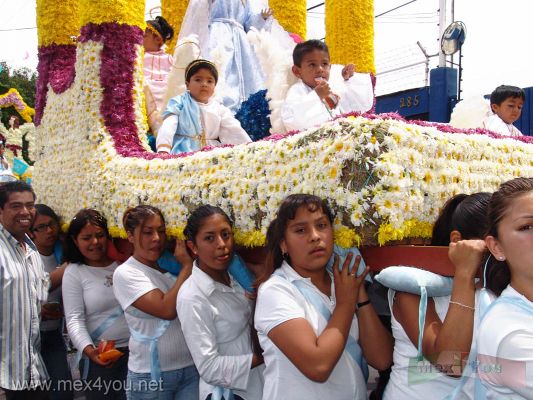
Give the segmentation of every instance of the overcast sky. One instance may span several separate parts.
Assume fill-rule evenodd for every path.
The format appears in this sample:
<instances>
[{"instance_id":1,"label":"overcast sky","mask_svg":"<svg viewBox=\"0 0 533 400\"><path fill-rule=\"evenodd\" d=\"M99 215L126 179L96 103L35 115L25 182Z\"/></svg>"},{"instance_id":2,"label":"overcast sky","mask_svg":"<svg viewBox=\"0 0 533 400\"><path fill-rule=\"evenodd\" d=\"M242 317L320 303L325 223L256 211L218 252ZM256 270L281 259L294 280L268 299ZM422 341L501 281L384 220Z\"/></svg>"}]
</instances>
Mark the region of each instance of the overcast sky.
<instances>
[{"instance_id":1,"label":"overcast sky","mask_svg":"<svg viewBox=\"0 0 533 400\"><path fill-rule=\"evenodd\" d=\"M463 97L489 93L499 84L504 83L525 87L533 86L533 55L529 48L533 34L533 0L455 0L455 20L462 20L467 25L467 36L463 51ZM439 33L437 12L439 5L439 0L418 0L375 20L375 45L379 92L384 93L424 85L424 65L392 73L382 72L395 68L408 65L426 59L415 42L419 41L430 56L438 52L437 40ZM35 27L35 0L0 0L0 59L14 66L25 66L35 70L37 63L37 29L22 29ZM323 16L323 6L308 14L308 38L320 38L324 37ZM410 0L374 0L376 16ZM159 0L147 0L147 9L159 4ZM448 0L448 23L451 22L451 6L452 0ZM317 5L321 0L308 0L308 6ZM435 66L438 58L432 57L431 66Z\"/></svg>"}]
</instances>

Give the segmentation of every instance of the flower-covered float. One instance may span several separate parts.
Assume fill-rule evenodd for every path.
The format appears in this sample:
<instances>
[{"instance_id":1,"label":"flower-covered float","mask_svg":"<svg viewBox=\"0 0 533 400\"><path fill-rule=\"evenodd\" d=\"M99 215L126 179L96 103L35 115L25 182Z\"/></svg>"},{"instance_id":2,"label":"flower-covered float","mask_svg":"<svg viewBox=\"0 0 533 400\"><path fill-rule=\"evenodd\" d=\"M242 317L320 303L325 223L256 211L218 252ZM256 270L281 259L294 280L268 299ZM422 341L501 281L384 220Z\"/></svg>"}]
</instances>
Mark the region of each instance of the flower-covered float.
<instances>
[{"instance_id":1,"label":"flower-covered float","mask_svg":"<svg viewBox=\"0 0 533 400\"><path fill-rule=\"evenodd\" d=\"M161 208L166 216L169 235L181 238L188 213L200 204L207 203L220 206L235 220L236 241L243 246L255 247L264 245L266 229L281 201L287 194L299 192L312 193L327 198L335 212L336 243L345 247L364 244L383 244L408 238L428 238L431 233L431 225L446 199L459 192L492 191L502 182L515 176L533 176L533 146L530 138L510 139L479 130L461 131L442 124L404 121L396 115L349 115L305 132L280 134L246 145L213 148L178 156L155 154L149 148L145 133L147 129L143 103L142 42L144 23L144 2L136 0L113 1L105 0L38 0L39 56L39 76L35 122L37 126L37 155L33 182L40 201L47 203L68 221L82 206L100 209L108 219L112 236L124 237L120 218L127 207L147 203ZM371 0L357 2L333 1L325 12L342 16L331 35L332 55L337 62L353 61L363 72L373 72L373 5ZM296 18L290 9L305 6L305 1L285 2L271 2L282 25L284 15L289 19ZM347 60L346 43L360 51ZM353 13L342 12L348 3L358 11ZM363 18L361 23L346 22L346 18ZM71 36L78 36L77 44L73 44ZM58 27L56 20L67 21Z\"/></svg>"},{"instance_id":2,"label":"flower-covered float","mask_svg":"<svg viewBox=\"0 0 533 400\"><path fill-rule=\"evenodd\" d=\"M12 174L19 178L27 180L31 180L32 168L28 166L33 164L35 136L35 127L31 120L36 111L26 103L17 89L12 88L0 96L0 108L5 108L12 107L16 110L20 117L12 115L9 121L9 126L7 127L0 123L0 140L4 141L5 147L4 156L10 167L8 170L1 171L1 175L9 175L9 177L0 177L0 182L7 181L15 177ZM19 122L21 118L26 122L21 126Z\"/></svg>"}]
</instances>

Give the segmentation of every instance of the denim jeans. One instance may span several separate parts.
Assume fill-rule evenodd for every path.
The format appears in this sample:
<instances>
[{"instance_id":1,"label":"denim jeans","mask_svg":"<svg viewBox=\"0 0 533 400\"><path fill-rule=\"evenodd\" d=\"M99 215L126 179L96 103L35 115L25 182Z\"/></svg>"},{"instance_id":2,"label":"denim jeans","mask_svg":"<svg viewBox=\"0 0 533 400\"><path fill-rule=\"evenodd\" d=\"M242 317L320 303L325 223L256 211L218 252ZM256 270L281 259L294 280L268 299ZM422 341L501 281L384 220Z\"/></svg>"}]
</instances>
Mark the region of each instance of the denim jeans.
<instances>
[{"instance_id":1,"label":"denim jeans","mask_svg":"<svg viewBox=\"0 0 533 400\"><path fill-rule=\"evenodd\" d=\"M49 331L41 331L41 354L52 383L51 389L49 392L49 398L52 400L72 400L74 395L73 390L72 379L67 359L67 352L61 329Z\"/></svg>"},{"instance_id":2,"label":"denim jeans","mask_svg":"<svg viewBox=\"0 0 533 400\"><path fill-rule=\"evenodd\" d=\"M151 381L151 377L150 373L135 373L128 370L127 395L128 400L198 400L199 396L199 375L194 365L176 370L161 372L161 377L159 382L155 381Z\"/></svg>"},{"instance_id":3,"label":"denim jeans","mask_svg":"<svg viewBox=\"0 0 533 400\"><path fill-rule=\"evenodd\" d=\"M103 367L85 358L80 361L80 372L83 377L83 372L86 365L89 366L84 393L87 400L125 400L126 396L125 387L128 370L127 368L129 352L127 348L118 348L125 354L109 367Z\"/></svg>"}]
</instances>

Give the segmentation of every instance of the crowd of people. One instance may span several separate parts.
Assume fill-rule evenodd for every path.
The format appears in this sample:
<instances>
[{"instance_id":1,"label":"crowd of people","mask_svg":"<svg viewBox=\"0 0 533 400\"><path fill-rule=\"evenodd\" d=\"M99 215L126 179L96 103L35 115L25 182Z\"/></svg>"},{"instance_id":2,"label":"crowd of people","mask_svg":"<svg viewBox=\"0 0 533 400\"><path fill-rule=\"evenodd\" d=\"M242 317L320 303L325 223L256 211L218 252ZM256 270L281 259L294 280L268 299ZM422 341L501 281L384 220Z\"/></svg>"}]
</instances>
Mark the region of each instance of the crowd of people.
<instances>
[{"instance_id":1,"label":"crowd of people","mask_svg":"<svg viewBox=\"0 0 533 400\"><path fill-rule=\"evenodd\" d=\"M252 289L243 287L229 269L236 252L231 218L219 207L204 205L191 212L185 229L186 241L176 241L172 251L179 268L169 272L160 261L168 246L164 215L150 204L127 209L122 219L130 249L125 262L113 259L106 219L95 209L82 209L73 217L64 238L60 232L61 218L48 206L37 203L32 187L20 181L0 185L0 300L3 308L0 317L0 385L8 399L39 398L73 398L72 376L68 367L62 320L66 322L67 335L79 354L76 363L88 399L323 399L366 399L369 366L383 372L393 365L383 399L470 398L533 398L533 388L530 373L533 356L531 247L533 227L533 178L519 178L503 183L496 192L454 196L444 206L434 226L432 244L449 246L449 257L455 267L451 295L429 298L421 344L418 329L419 295L390 289L387 295L392 323L388 328L378 316L365 279L369 270L355 249L345 255L334 254L333 214L326 200L307 194L291 194L283 201L268 229L266 254ZM418 345L432 370L420 369L417 356ZM118 356L105 358L109 343Z\"/></svg>"}]
</instances>

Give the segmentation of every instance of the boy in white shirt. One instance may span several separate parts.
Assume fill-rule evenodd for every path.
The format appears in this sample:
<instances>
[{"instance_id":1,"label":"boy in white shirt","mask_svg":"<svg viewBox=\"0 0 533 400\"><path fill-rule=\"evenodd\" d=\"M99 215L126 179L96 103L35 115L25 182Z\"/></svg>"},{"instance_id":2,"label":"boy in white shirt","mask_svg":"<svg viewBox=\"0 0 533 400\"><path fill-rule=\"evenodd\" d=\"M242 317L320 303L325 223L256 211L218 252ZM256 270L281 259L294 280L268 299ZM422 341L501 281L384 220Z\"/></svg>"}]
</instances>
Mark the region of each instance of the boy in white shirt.
<instances>
[{"instance_id":1,"label":"boy in white shirt","mask_svg":"<svg viewBox=\"0 0 533 400\"><path fill-rule=\"evenodd\" d=\"M370 74L355 73L355 66L351 64L346 65L338 76L333 76L330 82L330 74L331 66L328 46L320 40L308 40L297 45L293 52L293 63L292 72L300 80L289 88L285 102L282 107L281 113L282 119L287 131L296 130L303 130L327 121L338 115L354 111L365 112L372 108L374 96Z\"/></svg>"},{"instance_id":2,"label":"boy in white shirt","mask_svg":"<svg viewBox=\"0 0 533 400\"><path fill-rule=\"evenodd\" d=\"M520 130L512 124L520 118L522 108L525 101L525 92L519 87L505 85L501 85L492 92L490 98L490 105L491 109L494 114L488 117L483 123L484 128L500 134L506 136L518 137L523 135Z\"/></svg>"}]
</instances>

